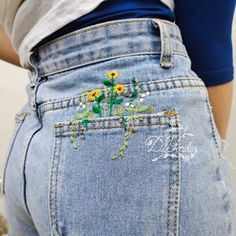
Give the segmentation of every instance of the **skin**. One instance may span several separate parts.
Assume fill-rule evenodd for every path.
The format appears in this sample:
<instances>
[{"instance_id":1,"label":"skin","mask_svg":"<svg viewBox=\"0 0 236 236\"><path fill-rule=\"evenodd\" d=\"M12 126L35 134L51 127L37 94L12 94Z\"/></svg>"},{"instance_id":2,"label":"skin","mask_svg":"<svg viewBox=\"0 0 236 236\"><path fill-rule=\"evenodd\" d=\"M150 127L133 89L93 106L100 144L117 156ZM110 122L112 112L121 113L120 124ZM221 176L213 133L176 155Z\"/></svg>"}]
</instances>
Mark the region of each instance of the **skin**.
<instances>
[{"instance_id":1,"label":"skin","mask_svg":"<svg viewBox=\"0 0 236 236\"><path fill-rule=\"evenodd\" d=\"M4 30L0 26L0 59L4 60L5 61L15 65L21 67L19 60L19 56L18 55L14 50L11 44L9 39L6 34Z\"/></svg>"},{"instance_id":2,"label":"skin","mask_svg":"<svg viewBox=\"0 0 236 236\"><path fill-rule=\"evenodd\" d=\"M221 137L222 139L226 139L229 122L230 115L231 111L232 100L233 94L233 81L230 81L230 82L215 86L211 86L207 87L208 95L209 95L209 99L213 109L213 115L218 129Z\"/></svg>"},{"instance_id":3,"label":"skin","mask_svg":"<svg viewBox=\"0 0 236 236\"><path fill-rule=\"evenodd\" d=\"M226 139L229 121L233 94L233 81L226 83L220 85L207 87L210 102L212 106L213 110L212 110L216 124L217 127L220 135L222 139ZM21 67L18 54L15 52L11 44L9 39L3 29L0 26L0 59L10 63L19 67Z\"/></svg>"}]
</instances>

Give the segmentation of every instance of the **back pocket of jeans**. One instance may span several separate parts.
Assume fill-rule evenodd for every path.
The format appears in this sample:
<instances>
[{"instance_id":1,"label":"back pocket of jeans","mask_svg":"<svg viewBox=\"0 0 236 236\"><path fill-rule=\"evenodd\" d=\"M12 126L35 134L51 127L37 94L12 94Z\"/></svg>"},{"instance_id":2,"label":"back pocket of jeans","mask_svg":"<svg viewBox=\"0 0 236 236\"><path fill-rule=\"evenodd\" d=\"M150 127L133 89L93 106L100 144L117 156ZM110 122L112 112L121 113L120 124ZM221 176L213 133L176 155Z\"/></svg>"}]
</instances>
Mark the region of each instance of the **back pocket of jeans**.
<instances>
[{"instance_id":1,"label":"back pocket of jeans","mask_svg":"<svg viewBox=\"0 0 236 236\"><path fill-rule=\"evenodd\" d=\"M1 193L4 194L5 194L5 178L7 166L11 153L13 147L19 131L25 119L25 117L29 114L27 113L22 111L15 113L14 124L14 129L11 135L10 142L9 142L5 158L4 160L5 160L3 167L1 189Z\"/></svg>"},{"instance_id":2,"label":"back pocket of jeans","mask_svg":"<svg viewBox=\"0 0 236 236\"><path fill-rule=\"evenodd\" d=\"M71 122L58 122L54 123L54 145L52 158L50 168L50 207L51 227L58 229L58 223L66 219L72 223L75 227L80 224L83 217L79 212L81 205L76 206L82 202L86 191L84 188L93 190L93 194L97 187L109 180L106 175L110 175L110 181L119 184L119 175L129 178L128 176L136 178L136 173L144 172L146 181L154 181L155 178L168 179L170 165L178 168L178 161L179 119L179 113L174 109L169 108L159 112L130 115L122 117L127 120L125 126L119 116L103 117L92 118L85 126L80 122L75 123ZM160 183L160 188L165 192L169 183ZM72 215L77 215L77 211L82 218L73 218ZM72 146L75 140L78 144L76 148ZM86 196L86 201L85 206L90 201ZM169 158L174 160L171 165ZM74 197L78 199L71 202ZM72 143L70 137L74 138ZM71 232L76 232L71 228Z\"/></svg>"}]
</instances>

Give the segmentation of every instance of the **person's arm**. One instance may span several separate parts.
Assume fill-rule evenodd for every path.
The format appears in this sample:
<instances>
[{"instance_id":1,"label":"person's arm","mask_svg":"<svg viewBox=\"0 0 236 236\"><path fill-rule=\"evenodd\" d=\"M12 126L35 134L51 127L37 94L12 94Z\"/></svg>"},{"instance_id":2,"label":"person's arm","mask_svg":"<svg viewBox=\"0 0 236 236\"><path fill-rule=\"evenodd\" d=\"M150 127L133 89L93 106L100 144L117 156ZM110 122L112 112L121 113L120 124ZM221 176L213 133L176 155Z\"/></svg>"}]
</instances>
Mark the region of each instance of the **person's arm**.
<instances>
[{"instance_id":1,"label":"person's arm","mask_svg":"<svg viewBox=\"0 0 236 236\"><path fill-rule=\"evenodd\" d=\"M231 108L233 91L233 83L234 75L232 45L231 35L232 29L232 24L235 7L235 0L229 0L225 1L219 0L177 0L175 6L176 23L180 28L185 46L187 50L192 63L192 70L203 80L206 85L213 111L214 118L218 129L222 139L226 139L226 137Z\"/></svg>"},{"instance_id":2,"label":"person's arm","mask_svg":"<svg viewBox=\"0 0 236 236\"><path fill-rule=\"evenodd\" d=\"M229 121L231 109L233 93L233 81L229 81L231 82L226 83L216 86L211 86L207 87L208 92L210 101L213 108L213 112L216 123L222 139L226 139Z\"/></svg>"},{"instance_id":3,"label":"person's arm","mask_svg":"<svg viewBox=\"0 0 236 236\"><path fill-rule=\"evenodd\" d=\"M0 29L0 59L1 59L5 61L15 65L21 67L19 60L19 56L18 55L14 50L11 44L9 39L6 34L3 28L1 26Z\"/></svg>"}]
</instances>

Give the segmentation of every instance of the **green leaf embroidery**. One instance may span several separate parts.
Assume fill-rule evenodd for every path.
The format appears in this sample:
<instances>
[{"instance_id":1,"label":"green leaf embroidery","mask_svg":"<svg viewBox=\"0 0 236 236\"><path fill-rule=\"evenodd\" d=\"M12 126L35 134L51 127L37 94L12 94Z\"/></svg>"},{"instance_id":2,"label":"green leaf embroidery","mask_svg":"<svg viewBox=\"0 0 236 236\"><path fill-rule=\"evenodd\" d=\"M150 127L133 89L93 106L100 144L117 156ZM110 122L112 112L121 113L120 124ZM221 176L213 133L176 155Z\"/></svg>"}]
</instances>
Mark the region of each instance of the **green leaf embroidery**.
<instances>
[{"instance_id":1,"label":"green leaf embroidery","mask_svg":"<svg viewBox=\"0 0 236 236\"><path fill-rule=\"evenodd\" d=\"M114 103L119 105L120 104L123 102L123 98L116 98L114 101Z\"/></svg>"},{"instance_id":2,"label":"green leaf embroidery","mask_svg":"<svg viewBox=\"0 0 236 236\"><path fill-rule=\"evenodd\" d=\"M100 113L100 109L98 105L96 104L94 105L93 105L92 109L94 113L99 114Z\"/></svg>"},{"instance_id":3,"label":"green leaf embroidery","mask_svg":"<svg viewBox=\"0 0 236 236\"><path fill-rule=\"evenodd\" d=\"M89 117L91 115L91 111L90 113L89 108L87 108L84 112L80 114L81 113L76 114L71 118L71 122L81 119L86 118L84 117Z\"/></svg>"},{"instance_id":4,"label":"green leaf embroidery","mask_svg":"<svg viewBox=\"0 0 236 236\"><path fill-rule=\"evenodd\" d=\"M143 112L149 109L149 105L145 105L147 106L142 106L138 107L136 111L139 112Z\"/></svg>"},{"instance_id":5,"label":"green leaf embroidery","mask_svg":"<svg viewBox=\"0 0 236 236\"><path fill-rule=\"evenodd\" d=\"M83 119L85 120L81 120L83 121L81 122L84 127L86 127L88 123L91 123L92 121L88 119Z\"/></svg>"},{"instance_id":6,"label":"green leaf embroidery","mask_svg":"<svg viewBox=\"0 0 236 236\"><path fill-rule=\"evenodd\" d=\"M105 97L105 95L106 94L102 93L97 97L97 102L101 102Z\"/></svg>"},{"instance_id":7,"label":"green leaf embroidery","mask_svg":"<svg viewBox=\"0 0 236 236\"><path fill-rule=\"evenodd\" d=\"M114 79L120 75L117 71L112 71L106 74L111 79L104 79L102 83L106 86L100 94L93 99L93 93L95 94L98 92L95 90L91 90L92 94L85 93L83 102L86 109L84 112L75 115L70 119L73 124L72 129L72 134L70 138L70 141L75 149L78 147L76 140L78 136L83 139L85 139L84 132L87 128L88 123L92 122L91 118L96 114L99 114L99 117L106 116L119 115L118 119L121 125L124 130L124 141L123 145L119 149L119 153L111 158L114 160L123 157L128 146L128 142L132 134L136 132L136 130L133 125L133 120L138 118L131 116L124 117L124 110L134 115L138 113L143 112L149 110L152 114L154 111L154 107L149 105L139 106L140 99L139 92L143 85L134 76L132 79L133 91L127 94L123 92L126 90L123 84L115 84L116 79ZM124 98L128 100L128 104L129 103L134 105L126 107L121 104L124 102ZM79 125L77 121L78 119L83 126L79 131L78 129ZM91 106L87 106L93 102L95 102ZM113 109L113 105L118 105L114 107L114 112ZM89 103L87 101L89 95ZM102 90L98 88L99 92ZM118 92L122 90L122 93Z\"/></svg>"},{"instance_id":8,"label":"green leaf embroidery","mask_svg":"<svg viewBox=\"0 0 236 236\"><path fill-rule=\"evenodd\" d=\"M113 84L111 80L106 79L104 80L103 81L104 85L108 86L112 86Z\"/></svg>"},{"instance_id":9,"label":"green leaf embroidery","mask_svg":"<svg viewBox=\"0 0 236 236\"><path fill-rule=\"evenodd\" d=\"M133 90L132 97L136 97L138 94L139 93L135 90L134 92Z\"/></svg>"},{"instance_id":10,"label":"green leaf embroidery","mask_svg":"<svg viewBox=\"0 0 236 236\"><path fill-rule=\"evenodd\" d=\"M149 109L150 113L154 113L154 106L149 106Z\"/></svg>"},{"instance_id":11,"label":"green leaf embroidery","mask_svg":"<svg viewBox=\"0 0 236 236\"><path fill-rule=\"evenodd\" d=\"M136 112L136 109L135 108L127 107L124 109L128 112L132 113Z\"/></svg>"},{"instance_id":12,"label":"green leaf embroidery","mask_svg":"<svg viewBox=\"0 0 236 236\"><path fill-rule=\"evenodd\" d=\"M117 109L118 110L118 114L121 116L124 114L124 110L123 106L119 105Z\"/></svg>"}]
</instances>

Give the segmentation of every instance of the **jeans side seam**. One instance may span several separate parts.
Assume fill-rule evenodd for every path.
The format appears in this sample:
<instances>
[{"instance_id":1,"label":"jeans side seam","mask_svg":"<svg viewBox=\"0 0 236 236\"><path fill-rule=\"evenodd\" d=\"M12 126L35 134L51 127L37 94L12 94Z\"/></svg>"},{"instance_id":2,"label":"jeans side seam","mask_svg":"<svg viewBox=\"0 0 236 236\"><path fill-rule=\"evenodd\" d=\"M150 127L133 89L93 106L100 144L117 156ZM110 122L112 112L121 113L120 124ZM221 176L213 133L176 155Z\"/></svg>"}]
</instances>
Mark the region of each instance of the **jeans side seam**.
<instances>
[{"instance_id":1,"label":"jeans side seam","mask_svg":"<svg viewBox=\"0 0 236 236\"><path fill-rule=\"evenodd\" d=\"M55 236L53 235L59 236L58 225L58 210L57 193L58 173L59 163L61 151L62 138L54 136L54 147L51 164L50 169L50 173L49 192L49 210L50 222L51 232L53 236Z\"/></svg>"},{"instance_id":2,"label":"jeans side seam","mask_svg":"<svg viewBox=\"0 0 236 236\"><path fill-rule=\"evenodd\" d=\"M15 130L13 130L12 137L9 144L6 156L4 160L5 160L4 164L2 180L2 193L4 196L5 192L5 176L8 163L10 155L18 133L21 127L22 126L26 115L23 117L19 119L19 117L18 113L16 114L15 115ZM27 114L29 113L24 113Z\"/></svg>"},{"instance_id":3,"label":"jeans side seam","mask_svg":"<svg viewBox=\"0 0 236 236\"><path fill-rule=\"evenodd\" d=\"M172 235L172 234L176 236L179 234L179 209L180 187L180 166L179 149L177 148L173 153L171 149L172 148L171 144L169 144L169 154L170 154L168 159L169 163L169 177L168 196L167 217L167 236ZM170 130L170 138L171 142L172 144L173 138L176 142L178 148L179 147L179 142L180 138L179 133L179 116L178 113L175 117L175 121L178 125L175 129L175 131ZM170 209L174 206L174 210ZM173 168L176 169L177 170L173 170ZM176 171L176 173L172 173L174 172ZM176 183L175 181L176 178Z\"/></svg>"},{"instance_id":4,"label":"jeans side seam","mask_svg":"<svg viewBox=\"0 0 236 236\"><path fill-rule=\"evenodd\" d=\"M32 218L32 216L29 209L26 196L26 188L27 182L25 170L26 162L27 161L28 149L30 145L32 139L36 133L40 130L42 126L40 124L40 127L37 126L37 128L29 131L27 134L26 132L25 141L23 145L23 153L22 155L23 159L21 164L22 164L21 170L22 170L21 176L22 174L23 178L23 184L24 182L23 192L24 206L27 212L28 216Z\"/></svg>"}]
</instances>

